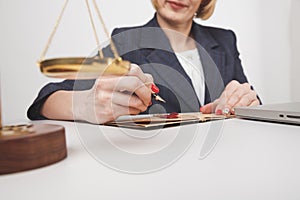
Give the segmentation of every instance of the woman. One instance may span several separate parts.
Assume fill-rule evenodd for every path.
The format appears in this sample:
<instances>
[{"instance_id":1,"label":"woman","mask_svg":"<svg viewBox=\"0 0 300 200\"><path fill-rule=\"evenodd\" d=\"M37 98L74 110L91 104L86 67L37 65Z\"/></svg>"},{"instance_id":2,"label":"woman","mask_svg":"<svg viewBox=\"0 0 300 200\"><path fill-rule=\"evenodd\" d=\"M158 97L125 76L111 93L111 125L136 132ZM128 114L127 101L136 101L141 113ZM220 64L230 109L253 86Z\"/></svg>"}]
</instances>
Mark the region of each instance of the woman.
<instances>
[{"instance_id":1,"label":"woman","mask_svg":"<svg viewBox=\"0 0 300 200\"><path fill-rule=\"evenodd\" d=\"M67 80L60 83L51 83L44 87L35 101L28 111L28 118L33 119L43 119L80 120L92 123L103 123L113 120L122 115L144 113L173 112L195 112L200 111L204 113L229 114L237 106L252 106L260 103L256 93L247 82L247 79L243 72L237 49L235 36L232 31L216 28L202 26L194 22L192 18L199 17L207 20L213 13L215 5L215 0L151 0L157 12L153 19L143 26L115 29L112 34L113 39L121 56L132 63L130 72L125 76L121 77L113 76L103 76L95 80L77 81ZM160 89L159 95L166 100L166 103L151 100L152 89L157 90ZM108 57L111 53L107 47L104 51Z\"/></svg>"}]
</instances>

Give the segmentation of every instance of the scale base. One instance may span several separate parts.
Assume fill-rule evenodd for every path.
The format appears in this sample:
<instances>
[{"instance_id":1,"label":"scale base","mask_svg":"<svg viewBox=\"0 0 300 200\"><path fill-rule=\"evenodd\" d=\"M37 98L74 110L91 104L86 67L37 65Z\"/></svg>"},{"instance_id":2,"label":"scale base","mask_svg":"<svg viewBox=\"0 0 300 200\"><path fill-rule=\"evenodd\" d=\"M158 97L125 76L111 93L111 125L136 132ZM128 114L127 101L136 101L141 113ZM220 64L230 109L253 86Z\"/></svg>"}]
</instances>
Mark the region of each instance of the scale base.
<instances>
[{"instance_id":1,"label":"scale base","mask_svg":"<svg viewBox=\"0 0 300 200\"><path fill-rule=\"evenodd\" d=\"M6 126L2 127L0 137L0 174L6 174L24 171L41 167L49 165L57 162L67 157L67 152L65 134L65 130L63 126L46 124L41 124L39 125L24 125Z\"/></svg>"}]
</instances>

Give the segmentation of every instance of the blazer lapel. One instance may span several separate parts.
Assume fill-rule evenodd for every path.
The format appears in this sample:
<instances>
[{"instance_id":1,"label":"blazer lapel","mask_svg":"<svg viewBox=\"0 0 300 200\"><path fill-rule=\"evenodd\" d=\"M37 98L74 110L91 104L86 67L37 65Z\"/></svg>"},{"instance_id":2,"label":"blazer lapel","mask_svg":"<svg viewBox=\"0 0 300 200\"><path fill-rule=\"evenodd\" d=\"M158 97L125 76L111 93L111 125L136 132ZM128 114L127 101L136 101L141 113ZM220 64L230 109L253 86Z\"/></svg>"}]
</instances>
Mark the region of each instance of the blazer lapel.
<instances>
[{"instance_id":1,"label":"blazer lapel","mask_svg":"<svg viewBox=\"0 0 300 200\"><path fill-rule=\"evenodd\" d=\"M144 72L153 74L154 79L155 83L159 84L171 90L176 96L180 104L181 112L191 112L199 109L199 102L196 94L192 85L191 80L182 67L179 62L170 44L168 39L162 29L158 25L156 20L152 20L146 27L141 30L140 40L139 44L141 49L147 49L143 54L146 64L142 68Z\"/></svg>"},{"instance_id":2,"label":"blazer lapel","mask_svg":"<svg viewBox=\"0 0 300 200\"><path fill-rule=\"evenodd\" d=\"M145 57L146 65L141 66L144 72L152 74L154 78L154 82L165 87L172 91L172 93L176 95L177 100L180 104L180 112L191 112L199 110L199 102L196 94L192 85L191 80L186 73L179 63L178 59L173 52L163 51L165 50L154 49ZM166 96L167 94L159 93L164 98L170 98ZM172 103L172 100L167 100L167 103Z\"/></svg>"},{"instance_id":3,"label":"blazer lapel","mask_svg":"<svg viewBox=\"0 0 300 200\"><path fill-rule=\"evenodd\" d=\"M198 52L199 52L203 68L205 79L206 88L205 97L205 103L208 103L218 98L221 94L224 89L224 84L223 77L225 77L225 52L220 48L218 48L219 45L215 39L211 35L203 26L193 23L192 32L197 43Z\"/></svg>"},{"instance_id":4,"label":"blazer lapel","mask_svg":"<svg viewBox=\"0 0 300 200\"><path fill-rule=\"evenodd\" d=\"M219 44L218 43L212 36L205 27L202 26L194 22L192 28L192 33L194 36L195 41L196 41L198 46L200 45L203 49L207 51L207 52L211 57L215 63L221 74L223 75L225 71L224 72L225 58L225 53L222 49L218 48Z\"/></svg>"}]
</instances>

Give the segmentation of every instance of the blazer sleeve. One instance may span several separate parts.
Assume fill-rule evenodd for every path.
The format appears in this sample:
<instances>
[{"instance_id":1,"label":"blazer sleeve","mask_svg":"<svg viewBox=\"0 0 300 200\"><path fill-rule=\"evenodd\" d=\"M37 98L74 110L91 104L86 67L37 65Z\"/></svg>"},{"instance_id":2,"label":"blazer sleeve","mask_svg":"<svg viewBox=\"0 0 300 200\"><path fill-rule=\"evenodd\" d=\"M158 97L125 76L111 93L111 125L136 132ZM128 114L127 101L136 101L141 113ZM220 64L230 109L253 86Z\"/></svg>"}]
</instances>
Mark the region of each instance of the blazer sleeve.
<instances>
[{"instance_id":1,"label":"blazer sleeve","mask_svg":"<svg viewBox=\"0 0 300 200\"><path fill-rule=\"evenodd\" d=\"M237 48L237 41L235 33L233 31L229 30L230 34L231 33L233 43L232 45L233 49L232 53L233 52L234 71L234 75L233 80L237 80L238 82L243 83L248 82L248 81L243 69L240 58L240 54Z\"/></svg>"},{"instance_id":2,"label":"blazer sleeve","mask_svg":"<svg viewBox=\"0 0 300 200\"><path fill-rule=\"evenodd\" d=\"M231 32L232 37L233 45L232 43L233 49L234 67L234 76L232 80L236 80L241 83L245 83L246 81L248 84L248 81L243 69L241 62L241 59L239 58L240 54L237 48L237 41L235 33L233 31L229 30L230 34ZM262 102L259 96L257 94L258 101L259 99L260 104L262 104ZM251 89L254 90L254 88L251 84Z\"/></svg>"},{"instance_id":3,"label":"blazer sleeve","mask_svg":"<svg viewBox=\"0 0 300 200\"><path fill-rule=\"evenodd\" d=\"M50 83L44 86L40 91L37 97L36 98L30 106L27 112L27 117L32 120L40 120L47 119L47 118L41 115L41 109L44 103L50 95L60 90L70 91L73 90L85 90L90 89L93 85L95 80L76 80L78 81L72 80L65 80L65 81L54 83Z\"/></svg>"}]
</instances>

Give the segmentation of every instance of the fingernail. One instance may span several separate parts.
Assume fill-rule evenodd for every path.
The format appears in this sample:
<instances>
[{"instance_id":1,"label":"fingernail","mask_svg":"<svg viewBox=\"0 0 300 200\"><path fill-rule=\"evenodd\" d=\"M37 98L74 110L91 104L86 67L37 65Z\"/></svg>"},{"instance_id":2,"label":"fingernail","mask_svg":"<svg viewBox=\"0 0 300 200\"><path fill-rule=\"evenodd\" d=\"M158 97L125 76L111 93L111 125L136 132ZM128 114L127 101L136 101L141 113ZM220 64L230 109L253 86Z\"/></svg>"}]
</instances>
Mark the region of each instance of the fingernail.
<instances>
[{"instance_id":1,"label":"fingernail","mask_svg":"<svg viewBox=\"0 0 300 200\"><path fill-rule=\"evenodd\" d=\"M203 107L200 107L200 112L203 112Z\"/></svg>"},{"instance_id":2,"label":"fingernail","mask_svg":"<svg viewBox=\"0 0 300 200\"><path fill-rule=\"evenodd\" d=\"M235 114L235 111L233 107L231 110L232 115L233 114Z\"/></svg>"},{"instance_id":3,"label":"fingernail","mask_svg":"<svg viewBox=\"0 0 300 200\"><path fill-rule=\"evenodd\" d=\"M222 110L220 109L219 108L216 112L217 115L222 115Z\"/></svg>"},{"instance_id":4,"label":"fingernail","mask_svg":"<svg viewBox=\"0 0 300 200\"><path fill-rule=\"evenodd\" d=\"M151 87L152 92L156 93L155 94L159 93L159 88L154 84L152 84Z\"/></svg>"},{"instance_id":5,"label":"fingernail","mask_svg":"<svg viewBox=\"0 0 300 200\"><path fill-rule=\"evenodd\" d=\"M153 105L152 104L152 101L150 101L148 105L149 106Z\"/></svg>"}]
</instances>

